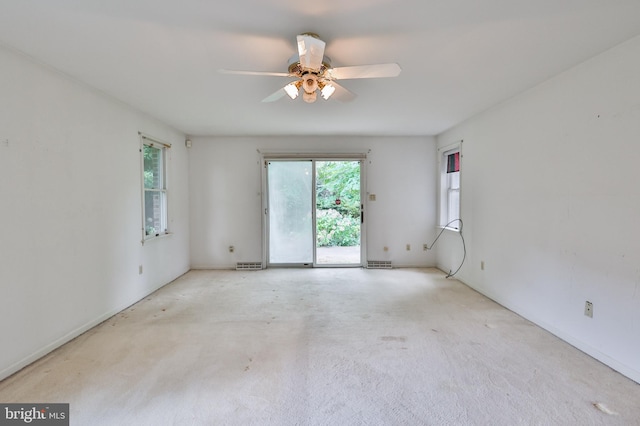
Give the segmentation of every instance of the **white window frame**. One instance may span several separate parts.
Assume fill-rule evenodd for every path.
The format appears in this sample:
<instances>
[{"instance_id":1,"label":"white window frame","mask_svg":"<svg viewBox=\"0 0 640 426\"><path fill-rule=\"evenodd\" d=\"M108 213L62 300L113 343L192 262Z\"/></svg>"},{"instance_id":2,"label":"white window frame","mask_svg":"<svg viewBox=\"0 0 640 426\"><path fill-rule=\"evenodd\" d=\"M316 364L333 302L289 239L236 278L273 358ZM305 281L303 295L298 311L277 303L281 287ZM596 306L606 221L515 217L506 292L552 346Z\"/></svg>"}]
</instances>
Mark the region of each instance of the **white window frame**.
<instances>
[{"instance_id":1,"label":"white window frame","mask_svg":"<svg viewBox=\"0 0 640 426\"><path fill-rule=\"evenodd\" d=\"M144 134L140 133L140 148L141 180L142 227L142 243L149 240L165 235L169 235L168 223L169 225L168 212L168 161L170 144L163 142ZM144 154L145 146L153 147L161 151L160 171L161 179L161 183L159 188L145 188L145 173ZM162 194L160 207L161 209L161 227L156 232L147 234L146 211L146 194L149 192L157 192Z\"/></svg>"},{"instance_id":2,"label":"white window frame","mask_svg":"<svg viewBox=\"0 0 640 426\"><path fill-rule=\"evenodd\" d=\"M454 143L438 149L439 184L439 227L448 229L454 231L459 232L460 224L458 221L450 223L453 220L461 218L461 190L462 184L461 180L462 168L462 141ZM447 172L447 156L459 152L460 170L458 173L458 188L450 188L451 179ZM449 211L450 202L449 204L450 197L453 192L457 192L458 200L458 211L454 213Z\"/></svg>"}]
</instances>

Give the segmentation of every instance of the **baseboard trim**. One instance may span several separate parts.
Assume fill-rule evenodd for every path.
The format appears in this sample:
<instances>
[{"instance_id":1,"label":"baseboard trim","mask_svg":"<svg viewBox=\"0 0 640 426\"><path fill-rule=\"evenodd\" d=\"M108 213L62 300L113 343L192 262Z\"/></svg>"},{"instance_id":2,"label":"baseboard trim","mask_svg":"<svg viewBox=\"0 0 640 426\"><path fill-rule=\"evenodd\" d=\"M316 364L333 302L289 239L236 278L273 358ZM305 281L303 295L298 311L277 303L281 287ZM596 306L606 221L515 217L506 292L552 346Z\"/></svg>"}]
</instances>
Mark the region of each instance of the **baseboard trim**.
<instances>
[{"instance_id":1,"label":"baseboard trim","mask_svg":"<svg viewBox=\"0 0 640 426\"><path fill-rule=\"evenodd\" d=\"M191 265L191 270L236 270L236 264L223 265L201 264L197 264L195 265Z\"/></svg>"},{"instance_id":2,"label":"baseboard trim","mask_svg":"<svg viewBox=\"0 0 640 426\"><path fill-rule=\"evenodd\" d=\"M110 318L142 300L161 288L171 283L189 271L187 270L176 277L152 290L144 293L143 295L132 302L124 304L120 307L110 310L96 318L87 322L50 343L45 346L6 368L0 370L0 382L47 355L55 350Z\"/></svg>"},{"instance_id":3,"label":"baseboard trim","mask_svg":"<svg viewBox=\"0 0 640 426\"><path fill-rule=\"evenodd\" d=\"M196 264L191 266L191 270L236 270L236 264L223 265L205 264ZM403 268L404 269L428 269L435 268L440 269L436 265L430 264L398 264L392 263L392 268L395 269ZM263 269L269 269L269 267L263 264ZM317 269L323 268L322 266Z\"/></svg>"},{"instance_id":4,"label":"baseboard trim","mask_svg":"<svg viewBox=\"0 0 640 426\"><path fill-rule=\"evenodd\" d=\"M497 303L503 307L511 311L533 323L579 350L595 359L637 383L640 384L640 371L637 370L611 357L583 341L579 340L558 328L538 318L530 312L520 307L506 302L496 295L486 290L482 290L458 277L454 277L460 282ZM438 267L439 270L445 273L442 268Z\"/></svg>"},{"instance_id":5,"label":"baseboard trim","mask_svg":"<svg viewBox=\"0 0 640 426\"><path fill-rule=\"evenodd\" d=\"M0 371L0 381L12 375L60 347L110 318L133 304L130 304L121 308L117 308L106 313L93 320L92 320L77 328L33 353L10 366Z\"/></svg>"}]
</instances>

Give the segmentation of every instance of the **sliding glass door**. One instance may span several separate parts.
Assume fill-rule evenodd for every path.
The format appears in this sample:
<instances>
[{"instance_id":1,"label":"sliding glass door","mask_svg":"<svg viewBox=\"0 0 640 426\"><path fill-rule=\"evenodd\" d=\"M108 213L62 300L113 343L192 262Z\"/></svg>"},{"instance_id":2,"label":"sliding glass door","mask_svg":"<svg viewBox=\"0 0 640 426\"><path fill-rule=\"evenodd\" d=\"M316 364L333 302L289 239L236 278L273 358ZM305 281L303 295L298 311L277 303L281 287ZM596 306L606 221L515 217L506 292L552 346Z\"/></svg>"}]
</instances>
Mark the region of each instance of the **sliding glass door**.
<instances>
[{"instance_id":1,"label":"sliding glass door","mask_svg":"<svg viewBox=\"0 0 640 426\"><path fill-rule=\"evenodd\" d=\"M361 177L362 173L360 160L273 159L266 162L267 192L266 222L267 228L267 264L274 266L360 266L362 262L361 234L364 218L363 205L361 201Z\"/></svg>"},{"instance_id":2,"label":"sliding glass door","mask_svg":"<svg viewBox=\"0 0 640 426\"><path fill-rule=\"evenodd\" d=\"M315 174L316 179L315 183L316 235L316 265L361 265L361 224L363 217L361 198L361 161L331 161L316 161Z\"/></svg>"},{"instance_id":3,"label":"sliding glass door","mask_svg":"<svg viewBox=\"0 0 640 426\"><path fill-rule=\"evenodd\" d=\"M313 164L311 160L305 161L271 161L267 162L268 174L268 244L269 264L291 264L312 265L314 257L314 240L312 203L313 197Z\"/></svg>"}]
</instances>

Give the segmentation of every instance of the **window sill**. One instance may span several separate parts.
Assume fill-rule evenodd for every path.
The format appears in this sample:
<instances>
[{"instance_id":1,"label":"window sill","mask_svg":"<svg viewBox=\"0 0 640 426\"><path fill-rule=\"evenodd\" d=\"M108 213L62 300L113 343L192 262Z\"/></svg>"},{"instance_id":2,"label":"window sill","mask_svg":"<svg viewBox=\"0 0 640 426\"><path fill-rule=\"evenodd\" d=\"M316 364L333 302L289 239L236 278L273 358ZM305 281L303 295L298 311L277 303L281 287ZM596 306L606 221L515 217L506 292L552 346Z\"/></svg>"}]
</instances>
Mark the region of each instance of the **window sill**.
<instances>
[{"instance_id":1,"label":"window sill","mask_svg":"<svg viewBox=\"0 0 640 426\"><path fill-rule=\"evenodd\" d=\"M447 231L459 233L460 231L460 229L458 228L448 227L440 225L438 225L437 228L443 230L447 230Z\"/></svg>"},{"instance_id":2,"label":"window sill","mask_svg":"<svg viewBox=\"0 0 640 426\"><path fill-rule=\"evenodd\" d=\"M142 245L146 244L148 242L159 240L170 236L174 234L170 232L166 232L164 233L163 233L152 236L145 237L142 241Z\"/></svg>"}]
</instances>

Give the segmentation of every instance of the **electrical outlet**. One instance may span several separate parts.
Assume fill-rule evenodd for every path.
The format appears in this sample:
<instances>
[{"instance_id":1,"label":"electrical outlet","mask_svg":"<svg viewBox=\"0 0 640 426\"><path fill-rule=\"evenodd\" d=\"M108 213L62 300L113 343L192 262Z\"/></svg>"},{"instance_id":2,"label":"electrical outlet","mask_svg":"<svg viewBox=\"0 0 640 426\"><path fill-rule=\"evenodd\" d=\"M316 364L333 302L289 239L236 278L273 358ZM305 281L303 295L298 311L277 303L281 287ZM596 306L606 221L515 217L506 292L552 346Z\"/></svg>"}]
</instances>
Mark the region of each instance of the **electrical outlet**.
<instances>
[{"instance_id":1,"label":"electrical outlet","mask_svg":"<svg viewBox=\"0 0 640 426\"><path fill-rule=\"evenodd\" d=\"M586 301L585 304L584 315L589 317L592 318L593 318L593 306L592 302L588 301Z\"/></svg>"},{"instance_id":2,"label":"electrical outlet","mask_svg":"<svg viewBox=\"0 0 640 426\"><path fill-rule=\"evenodd\" d=\"M384 252L388 252L389 248L386 246L384 246L383 250Z\"/></svg>"},{"instance_id":3,"label":"electrical outlet","mask_svg":"<svg viewBox=\"0 0 640 426\"><path fill-rule=\"evenodd\" d=\"M427 251L429 249L427 244L423 244L423 251Z\"/></svg>"},{"instance_id":4,"label":"electrical outlet","mask_svg":"<svg viewBox=\"0 0 640 426\"><path fill-rule=\"evenodd\" d=\"M406 244L406 250L409 251L411 250L411 248L410 244Z\"/></svg>"},{"instance_id":5,"label":"electrical outlet","mask_svg":"<svg viewBox=\"0 0 640 426\"><path fill-rule=\"evenodd\" d=\"M229 252L232 253L235 251L235 247L233 246L229 246Z\"/></svg>"}]
</instances>

